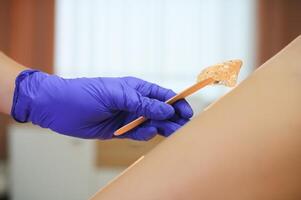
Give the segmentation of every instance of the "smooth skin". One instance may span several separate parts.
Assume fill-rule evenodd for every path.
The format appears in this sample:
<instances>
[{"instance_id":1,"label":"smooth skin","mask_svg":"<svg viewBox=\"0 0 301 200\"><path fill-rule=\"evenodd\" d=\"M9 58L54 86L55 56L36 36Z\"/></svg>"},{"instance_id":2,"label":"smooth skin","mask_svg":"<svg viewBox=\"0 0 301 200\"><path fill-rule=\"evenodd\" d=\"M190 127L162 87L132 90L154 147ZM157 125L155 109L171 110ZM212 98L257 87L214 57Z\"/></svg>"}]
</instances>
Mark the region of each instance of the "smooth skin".
<instances>
[{"instance_id":1,"label":"smooth skin","mask_svg":"<svg viewBox=\"0 0 301 200\"><path fill-rule=\"evenodd\" d=\"M220 199L227 200L301 200L301 90L300 86L301 78L301 36L279 53L260 67L255 73L233 90L214 104L171 137L162 142L139 162L110 184L95 195L91 200L113 200L117 199L128 200L199 200L203 199L210 200Z\"/></svg>"},{"instance_id":2,"label":"smooth skin","mask_svg":"<svg viewBox=\"0 0 301 200\"><path fill-rule=\"evenodd\" d=\"M22 71L27 69L26 67L18 63L4 54L4 53L0 51L0 98L1 96L0 105L0 111L1 113L10 114L12 103L13 95L15 87L15 80L19 73Z\"/></svg>"}]
</instances>

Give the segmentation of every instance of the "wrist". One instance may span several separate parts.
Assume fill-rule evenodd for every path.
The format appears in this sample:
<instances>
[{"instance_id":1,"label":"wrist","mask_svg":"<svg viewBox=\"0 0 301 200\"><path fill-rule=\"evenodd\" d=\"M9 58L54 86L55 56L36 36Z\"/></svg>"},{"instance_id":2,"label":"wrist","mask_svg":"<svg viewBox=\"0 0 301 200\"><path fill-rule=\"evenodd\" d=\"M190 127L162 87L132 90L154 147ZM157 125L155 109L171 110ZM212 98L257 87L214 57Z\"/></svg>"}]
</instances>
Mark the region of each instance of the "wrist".
<instances>
[{"instance_id":1,"label":"wrist","mask_svg":"<svg viewBox=\"0 0 301 200\"><path fill-rule=\"evenodd\" d=\"M25 70L26 68L13 60L7 56L2 52L0 52L0 94L1 98L0 105L0 112L7 114L9 114L11 109L11 106L15 84L15 80L18 75L21 71Z\"/></svg>"},{"instance_id":2,"label":"wrist","mask_svg":"<svg viewBox=\"0 0 301 200\"><path fill-rule=\"evenodd\" d=\"M21 71L18 75L15 80L15 88L13 94L12 104L11 109L11 116L17 121L23 123L30 121L30 116L31 112L32 104L37 94L37 89L39 85L39 80L41 79L36 77L37 74L45 74L36 70L32 70L28 69L28 70Z\"/></svg>"}]
</instances>

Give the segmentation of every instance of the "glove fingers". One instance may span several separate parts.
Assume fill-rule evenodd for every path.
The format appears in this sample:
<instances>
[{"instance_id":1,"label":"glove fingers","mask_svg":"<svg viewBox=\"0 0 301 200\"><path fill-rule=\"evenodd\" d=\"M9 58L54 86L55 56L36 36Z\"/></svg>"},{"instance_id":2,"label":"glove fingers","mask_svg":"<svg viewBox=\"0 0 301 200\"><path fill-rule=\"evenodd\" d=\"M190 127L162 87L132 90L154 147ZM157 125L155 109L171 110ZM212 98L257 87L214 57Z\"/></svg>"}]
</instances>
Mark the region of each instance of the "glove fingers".
<instances>
[{"instance_id":1,"label":"glove fingers","mask_svg":"<svg viewBox=\"0 0 301 200\"><path fill-rule=\"evenodd\" d=\"M170 117L169 121L179 124L181 126L185 125L188 121L191 121L188 119L180 117L178 114L176 114L171 118Z\"/></svg>"},{"instance_id":2,"label":"glove fingers","mask_svg":"<svg viewBox=\"0 0 301 200\"><path fill-rule=\"evenodd\" d=\"M116 137L125 138L130 138L136 140L142 141L146 141L152 138L157 134L167 137L169 136L181 127L181 125L177 124L177 123L165 120L165 121L152 120L137 128L123 135Z\"/></svg>"},{"instance_id":3,"label":"glove fingers","mask_svg":"<svg viewBox=\"0 0 301 200\"><path fill-rule=\"evenodd\" d=\"M130 138L136 140L142 141L146 141L151 139L157 134L159 134L166 137L170 135L178 129L189 121L189 119L186 119L182 118L176 114L173 117L168 120L161 121L155 120L148 121L132 130L122 135L116 137L119 138ZM133 115L131 116L133 117L129 116L125 121L127 122L125 124L129 123L137 117Z\"/></svg>"},{"instance_id":4,"label":"glove fingers","mask_svg":"<svg viewBox=\"0 0 301 200\"><path fill-rule=\"evenodd\" d=\"M177 113L183 118L188 119L192 117L193 115L193 111L191 107L186 100L182 99L184 100L179 100L179 101L173 104L173 106L176 112Z\"/></svg>"},{"instance_id":5,"label":"glove fingers","mask_svg":"<svg viewBox=\"0 0 301 200\"><path fill-rule=\"evenodd\" d=\"M164 102L176 95L176 93L170 89L168 89L158 86L158 85L147 82L146 83L144 86L144 87L149 89L149 92L148 97L157 99ZM188 119L192 117L193 115L193 111L192 109L186 100L179 100L179 101L173 104L173 106L175 109L176 113L177 113L182 117Z\"/></svg>"},{"instance_id":6,"label":"glove fingers","mask_svg":"<svg viewBox=\"0 0 301 200\"><path fill-rule=\"evenodd\" d=\"M170 89L167 89L156 84L151 83L143 80L132 77L125 77L124 79L132 90L131 92L127 87L127 89L126 93L130 100L133 96L137 96L138 95L130 94L134 92L135 90L137 94L140 94L137 98L141 96L151 99L155 99L164 102L172 97L176 95L176 93ZM190 106L186 100L181 100L172 105L174 108L176 113L177 113L182 117L187 119L192 117L193 113L193 112ZM168 117L165 116L161 117L159 117L163 114L161 112L157 113L158 109L154 108L153 112L155 112L153 116L149 116L147 113L142 113L142 115L148 118L159 120L167 119ZM158 118L154 117L154 115L158 115ZM146 111L150 110L150 108L149 107ZM169 114L168 112L167 115Z\"/></svg>"},{"instance_id":7,"label":"glove fingers","mask_svg":"<svg viewBox=\"0 0 301 200\"><path fill-rule=\"evenodd\" d=\"M161 101L165 101L176 95L176 94L173 90L162 87L156 84L151 83L147 82L144 86L145 87L149 88L147 89L149 90L147 95L148 97L157 99Z\"/></svg>"},{"instance_id":8,"label":"glove fingers","mask_svg":"<svg viewBox=\"0 0 301 200\"><path fill-rule=\"evenodd\" d=\"M147 126L143 125L136 128L135 129L124 134L119 136L115 136L118 138L129 138L134 140L143 141L147 141L151 139L155 136L156 136L158 131L157 130L156 128L152 126Z\"/></svg>"},{"instance_id":9,"label":"glove fingers","mask_svg":"<svg viewBox=\"0 0 301 200\"><path fill-rule=\"evenodd\" d=\"M137 92L135 93L137 94L133 94L133 90L132 92L126 92L125 101L126 102L124 106L123 105L123 109L133 113L135 113L135 115L143 116L150 119L161 120L163 120L172 117L175 112L174 108L172 106L165 103L156 99L153 99L146 97L143 96ZM129 89L132 90L134 89Z\"/></svg>"},{"instance_id":10,"label":"glove fingers","mask_svg":"<svg viewBox=\"0 0 301 200\"><path fill-rule=\"evenodd\" d=\"M158 131L158 135L159 134L163 136L167 137L173 133L181 127L182 126L178 124L170 121L164 120L166 121L150 120L152 121L148 122L150 126L156 127Z\"/></svg>"}]
</instances>

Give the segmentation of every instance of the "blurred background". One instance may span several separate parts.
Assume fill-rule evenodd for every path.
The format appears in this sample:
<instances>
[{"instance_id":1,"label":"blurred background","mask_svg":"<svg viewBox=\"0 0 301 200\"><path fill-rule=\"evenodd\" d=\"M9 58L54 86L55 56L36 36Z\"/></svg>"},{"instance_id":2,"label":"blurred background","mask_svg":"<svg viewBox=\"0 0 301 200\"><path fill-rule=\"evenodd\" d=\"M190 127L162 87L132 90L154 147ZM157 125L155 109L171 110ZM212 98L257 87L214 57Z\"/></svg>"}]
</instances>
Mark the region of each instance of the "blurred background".
<instances>
[{"instance_id":1,"label":"blurred background","mask_svg":"<svg viewBox=\"0 0 301 200\"><path fill-rule=\"evenodd\" d=\"M125 76L136 76L173 89L177 92L194 83L198 74L204 67L226 60L238 58L245 62L240 77L240 81L301 33L301 0L210 0L87 0L0 0L0 50L27 66L66 77ZM65 137L29 124L16 124L8 116L0 115L0 199L28 200L43 199L69 200L86 199L94 193L138 158L158 144L163 138L156 138L148 142L135 142L127 140L105 141L89 141ZM222 87L209 87L188 98L194 109L196 114L229 90Z\"/></svg>"}]
</instances>

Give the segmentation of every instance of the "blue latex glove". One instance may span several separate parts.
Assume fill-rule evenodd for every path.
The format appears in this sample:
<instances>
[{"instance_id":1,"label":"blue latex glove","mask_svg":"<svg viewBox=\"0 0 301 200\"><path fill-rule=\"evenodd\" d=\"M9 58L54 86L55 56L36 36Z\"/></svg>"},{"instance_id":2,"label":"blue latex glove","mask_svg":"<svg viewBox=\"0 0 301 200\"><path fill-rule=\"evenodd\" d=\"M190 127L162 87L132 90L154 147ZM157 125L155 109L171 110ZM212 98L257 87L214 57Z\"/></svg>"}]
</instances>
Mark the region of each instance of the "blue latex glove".
<instances>
[{"instance_id":1,"label":"blue latex glove","mask_svg":"<svg viewBox=\"0 0 301 200\"><path fill-rule=\"evenodd\" d=\"M116 136L113 135L114 131L141 115L152 120L149 120L140 126L125 134L117 137L126 138L131 138L135 140L149 140L158 133L164 136L168 136L188 121L193 114L192 110L188 103L184 100L179 101L172 106L163 102L176 94L172 91L134 77L112 78L86 78L66 79L56 76L33 70L25 70L16 78L16 86L11 114L16 121L23 122L31 122L44 128L49 128L59 133L71 136L83 138L90 138L109 139Z\"/></svg>"}]
</instances>

